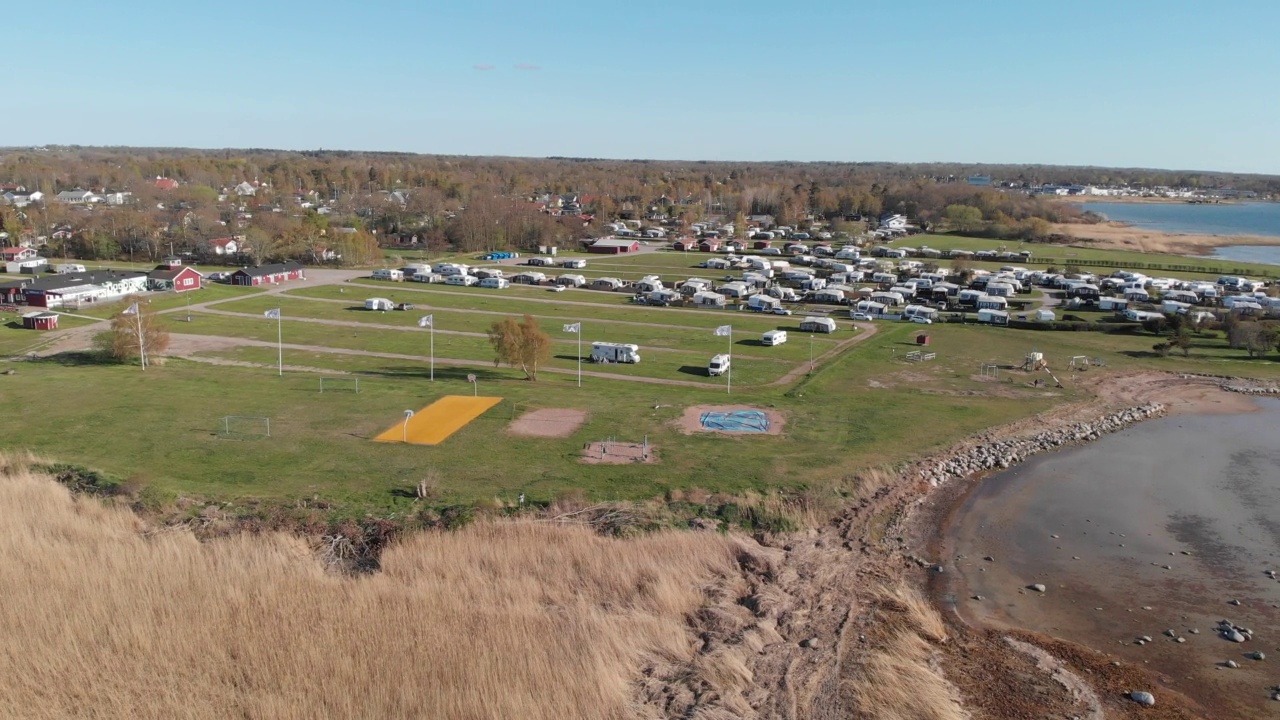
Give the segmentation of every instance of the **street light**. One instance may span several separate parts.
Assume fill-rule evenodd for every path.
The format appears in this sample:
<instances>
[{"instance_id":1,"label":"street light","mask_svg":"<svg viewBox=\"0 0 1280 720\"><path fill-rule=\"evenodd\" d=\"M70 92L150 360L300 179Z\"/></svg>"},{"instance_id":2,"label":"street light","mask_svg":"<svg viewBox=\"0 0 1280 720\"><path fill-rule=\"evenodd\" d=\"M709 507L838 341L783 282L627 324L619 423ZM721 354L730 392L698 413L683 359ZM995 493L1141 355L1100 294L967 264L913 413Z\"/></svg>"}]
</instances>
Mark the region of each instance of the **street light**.
<instances>
[{"instance_id":1,"label":"street light","mask_svg":"<svg viewBox=\"0 0 1280 720\"><path fill-rule=\"evenodd\" d=\"M815 371L814 362L814 337L812 334L809 336L810 342L810 375Z\"/></svg>"},{"instance_id":2,"label":"street light","mask_svg":"<svg viewBox=\"0 0 1280 720\"><path fill-rule=\"evenodd\" d=\"M414 415L414 411L408 409L404 411L404 421L402 429L402 441L407 443L407 425L409 421Z\"/></svg>"}]
</instances>

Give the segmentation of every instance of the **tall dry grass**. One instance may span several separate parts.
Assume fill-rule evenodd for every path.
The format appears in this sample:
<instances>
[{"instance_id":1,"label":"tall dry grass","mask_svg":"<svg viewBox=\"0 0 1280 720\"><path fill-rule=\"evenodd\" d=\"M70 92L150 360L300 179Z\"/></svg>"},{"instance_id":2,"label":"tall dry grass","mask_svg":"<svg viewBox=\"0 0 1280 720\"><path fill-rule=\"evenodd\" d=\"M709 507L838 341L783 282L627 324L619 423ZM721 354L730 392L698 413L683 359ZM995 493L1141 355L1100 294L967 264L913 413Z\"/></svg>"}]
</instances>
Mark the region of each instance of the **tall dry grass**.
<instances>
[{"instance_id":1,"label":"tall dry grass","mask_svg":"<svg viewBox=\"0 0 1280 720\"><path fill-rule=\"evenodd\" d=\"M877 625L880 632L875 645L862 660L856 678L850 684L852 698L862 717L872 720L964 720L970 717L963 707L957 690L945 677L938 665L936 647L930 643L945 643L947 639L945 623L937 612L917 590L904 584L878 589Z\"/></svg>"},{"instance_id":2,"label":"tall dry grass","mask_svg":"<svg viewBox=\"0 0 1280 720\"><path fill-rule=\"evenodd\" d=\"M285 536L237 536L202 544L185 531L140 536L138 521L130 512L69 494L62 486L19 467L9 467L0 484L0 717L261 718L395 717L548 719L649 717L652 712L632 705L636 677L644 662L685 662L693 658L695 645L684 619L703 602L703 586L733 571L731 540L708 534L659 534L625 541L602 538L582 528L527 524L482 524L457 533L417 535L385 552L381 573L357 579L326 573L301 539Z\"/></svg>"}]
</instances>

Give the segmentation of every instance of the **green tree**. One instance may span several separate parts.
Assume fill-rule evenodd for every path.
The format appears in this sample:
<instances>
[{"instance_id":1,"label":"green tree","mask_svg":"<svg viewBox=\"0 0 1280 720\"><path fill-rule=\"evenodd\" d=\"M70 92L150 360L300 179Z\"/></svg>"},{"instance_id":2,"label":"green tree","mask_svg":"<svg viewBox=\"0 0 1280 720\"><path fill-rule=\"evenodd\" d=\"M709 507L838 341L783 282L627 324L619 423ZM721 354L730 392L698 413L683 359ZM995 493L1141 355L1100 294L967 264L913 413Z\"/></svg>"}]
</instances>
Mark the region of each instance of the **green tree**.
<instances>
[{"instance_id":1,"label":"green tree","mask_svg":"<svg viewBox=\"0 0 1280 720\"><path fill-rule=\"evenodd\" d=\"M1188 357L1192 344L1192 335L1186 324L1181 324L1177 329L1172 339L1172 344L1183 352L1184 357Z\"/></svg>"},{"instance_id":2,"label":"green tree","mask_svg":"<svg viewBox=\"0 0 1280 720\"><path fill-rule=\"evenodd\" d=\"M522 322L518 322L512 317L493 323L488 332L489 340L495 351L495 367L504 363L513 367L519 366L528 380L536 381L537 370L539 365L548 361L551 355L551 338L540 329L536 319L529 315L525 315Z\"/></svg>"},{"instance_id":3,"label":"green tree","mask_svg":"<svg viewBox=\"0 0 1280 720\"><path fill-rule=\"evenodd\" d=\"M949 224L955 229L966 233L975 232L983 228L982 211L976 207L960 204L953 204L946 207L945 216Z\"/></svg>"}]
</instances>

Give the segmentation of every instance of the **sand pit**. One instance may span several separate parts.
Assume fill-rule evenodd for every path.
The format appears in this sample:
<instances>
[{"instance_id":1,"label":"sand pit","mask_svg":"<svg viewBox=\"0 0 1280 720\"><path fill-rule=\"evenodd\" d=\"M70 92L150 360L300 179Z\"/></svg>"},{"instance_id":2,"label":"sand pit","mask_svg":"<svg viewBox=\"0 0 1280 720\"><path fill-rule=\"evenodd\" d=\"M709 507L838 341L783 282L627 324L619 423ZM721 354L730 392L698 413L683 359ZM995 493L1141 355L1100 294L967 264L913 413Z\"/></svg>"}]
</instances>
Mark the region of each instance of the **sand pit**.
<instances>
[{"instance_id":1,"label":"sand pit","mask_svg":"<svg viewBox=\"0 0 1280 720\"><path fill-rule=\"evenodd\" d=\"M508 429L511 434L520 436L561 438L569 436L583 424L588 416L585 410L545 408L524 413L510 424Z\"/></svg>"},{"instance_id":2,"label":"sand pit","mask_svg":"<svg viewBox=\"0 0 1280 720\"><path fill-rule=\"evenodd\" d=\"M780 412L748 406L725 406L699 405L687 408L676 424L681 431L687 434L699 432L711 432L734 435L780 435L786 421Z\"/></svg>"},{"instance_id":3,"label":"sand pit","mask_svg":"<svg viewBox=\"0 0 1280 720\"><path fill-rule=\"evenodd\" d=\"M584 446L580 461L589 464L621 464L654 463L658 462L654 446L640 443L631 443L606 441L589 443Z\"/></svg>"}]
</instances>

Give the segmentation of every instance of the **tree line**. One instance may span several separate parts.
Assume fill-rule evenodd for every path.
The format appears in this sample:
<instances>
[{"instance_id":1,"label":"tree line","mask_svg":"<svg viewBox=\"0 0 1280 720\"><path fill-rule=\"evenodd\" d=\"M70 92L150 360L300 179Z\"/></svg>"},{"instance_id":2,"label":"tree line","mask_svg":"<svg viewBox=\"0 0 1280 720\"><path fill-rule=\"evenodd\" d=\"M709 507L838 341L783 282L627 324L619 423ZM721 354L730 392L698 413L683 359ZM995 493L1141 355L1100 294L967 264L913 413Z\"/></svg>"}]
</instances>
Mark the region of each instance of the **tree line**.
<instances>
[{"instance_id":1,"label":"tree line","mask_svg":"<svg viewBox=\"0 0 1280 720\"><path fill-rule=\"evenodd\" d=\"M459 157L385 153L99 148L49 148L0 150L0 183L43 191L47 201L25 208L0 207L0 228L11 236L34 234L50 237L56 253L89 259L155 259L172 251L197 251L202 241L221 235L243 235L252 262L290 258L313 261L338 253L346 262L367 262L377 257L378 246L402 242L468 251L570 244L601 233L605 220L664 217L682 227L711 217L742 223L748 215L770 215L782 226L817 220L835 224L897 212L928 228L946 224L1001 238L1040 238L1051 223L1085 220L1078 208L1056 201L955 182L957 175L980 171L1015 178L1083 182L1165 179L1136 171L1071 168L860 163L758 163ZM128 205L87 210L48 201L58 192L76 188L131 192ZM576 194L591 221L539 212L536 199ZM1238 186L1280 193L1276 178L1199 174L1197 184L1231 180ZM257 192L244 198L231 191L238 183L250 183ZM161 177L177 181L178 187L166 190L155 183Z\"/></svg>"}]
</instances>

